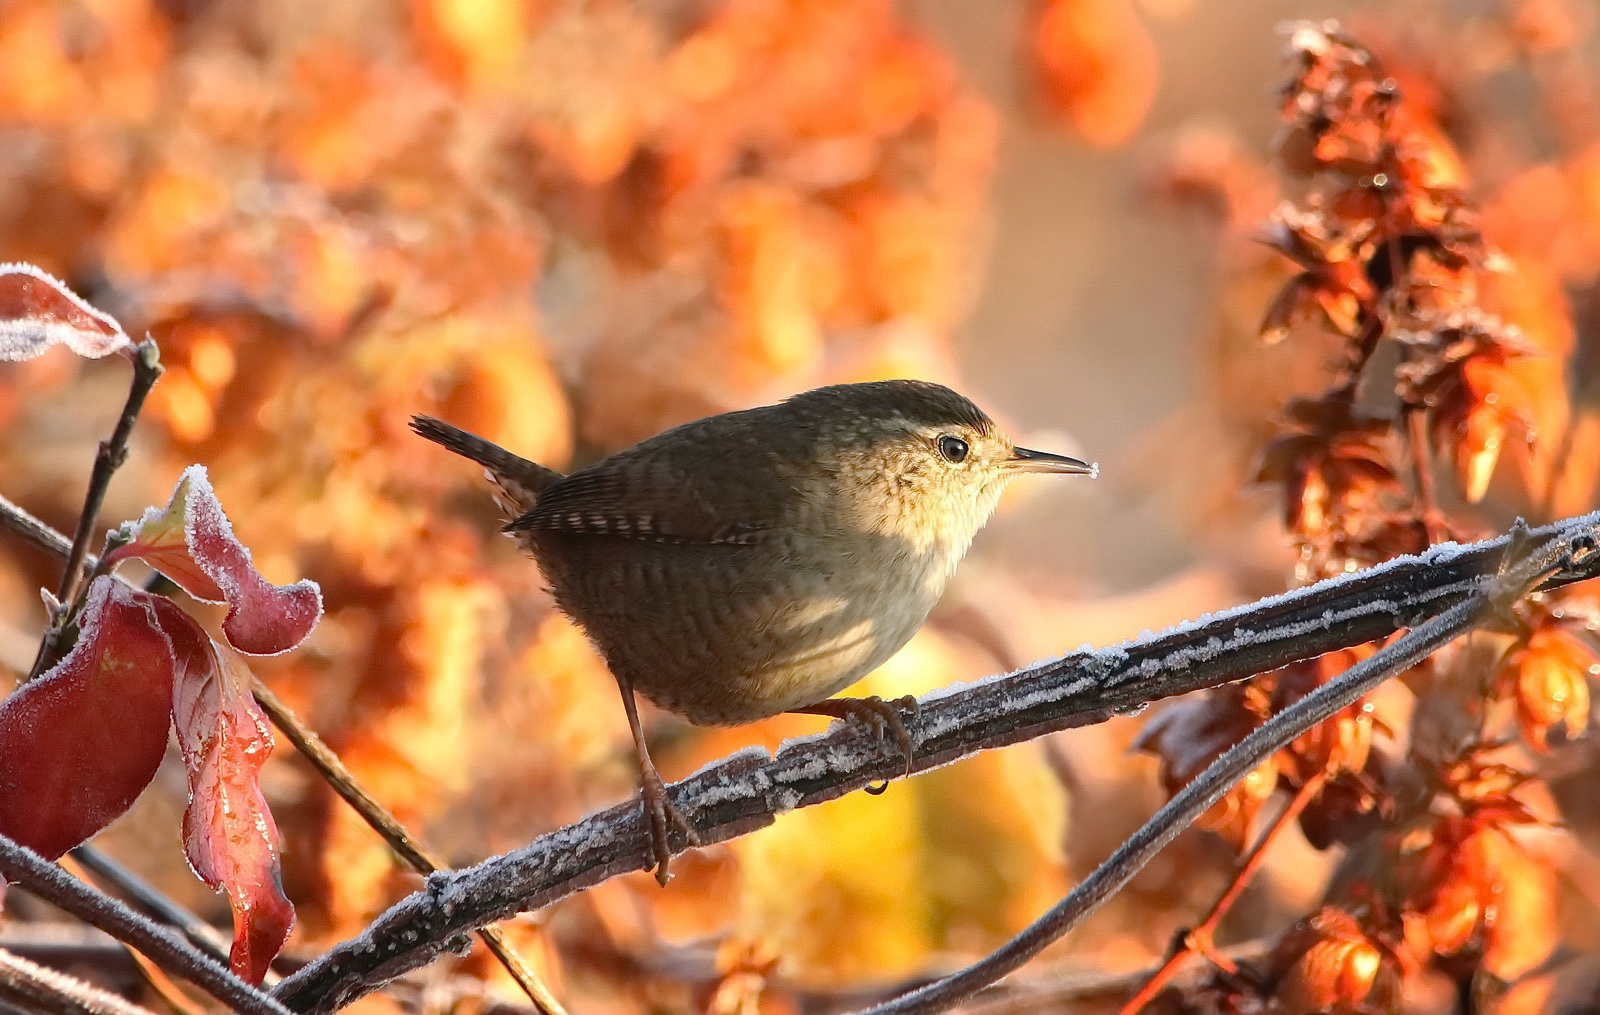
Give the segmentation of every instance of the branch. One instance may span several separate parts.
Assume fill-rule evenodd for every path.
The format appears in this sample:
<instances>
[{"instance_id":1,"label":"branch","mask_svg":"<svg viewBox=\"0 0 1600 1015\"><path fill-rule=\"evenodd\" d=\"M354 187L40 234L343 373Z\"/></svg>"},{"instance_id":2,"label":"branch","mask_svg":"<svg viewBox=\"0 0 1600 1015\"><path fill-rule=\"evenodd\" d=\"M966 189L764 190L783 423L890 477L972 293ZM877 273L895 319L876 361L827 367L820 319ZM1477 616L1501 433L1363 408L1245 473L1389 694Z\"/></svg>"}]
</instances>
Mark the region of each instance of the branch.
<instances>
[{"instance_id":1,"label":"branch","mask_svg":"<svg viewBox=\"0 0 1600 1015\"><path fill-rule=\"evenodd\" d=\"M1312 727L1347 708L1384 681L1414 666L1438 649L1504 609L1580 554L1592 564L1600 554L1595 552L1596 531L1533 543L1524 527L1514 530L1501 573L1481 581L1479 591L1414 629L1277 714L1213 761L1051 910L990 955L948 977L866 1010L862 1015L930 1015L950 1009L1015 969L1074 928L1123 887L1148 861L1268 757L1288 745Z\"/></svg>"},{"instance_id":2,"label":"branch","mask_svg":"<svg viewBox=\"0 0 1600 1015\"><path fill-rule=\"evenodd\" d=\"M427 876L442 868L444 863L423 844L415 839L397 818L363 788L338 756L269 688L257 678L253 678L252 689L254 696L275 725L336 793L362 818L413 872ZM548 987L506 941L503 932L496 926L484 926L476 930L486 947L528 997L538 1015L565 1015L565 1011Z\"/></svg>"},{"instance_id":3,"label":"branch","mask_svg":"<svg viewBox=\"0 0 1600 1015\"><path fill-rule=\"evenodd\" d=\"M133 370L128 397L110 438L100 442L81 511L56 596L57 602L53 621L43 640L28 680L37 677L60 659L62 636L75 609L75 601L81 588L89 544L97 530L99 513L113 474L126 460L128 443L145 399L163 371L157 346L152 338L146 337L131 349Z\"/></svg>"},{"instance_id":4,"label":"branch","mask_svg":"<svg viewBox=\"0 0 1600 1015\"><path fill-rule=\"evenodd\" d=\"M252 693L277 727L326 781L415 873L429 874L443 865L386 810L362 788L336 754L260 680L252 678ZM503 934L496 926L478 929L486 947L515 980L541 1015L564 1015L564 1009L540 978L505 941ZM143 904L160 914L194 940L197 930L180 910L147 890L147 886L85 845L73 854L119 884L124 891L140 897ZM66 555L71 546L65 536L0 495L0 527L9 528L49 554ZM210 951L210 944L197 939L195 943L204 951ZM86 566L98 568L98 560L89 556Z\"/></svg>"},{"instance_id":5,"label":"branch","mask_svg":"<svg viewBox=\"0 0 1600 1015\"><path fill-rule=\"evenodd\" d=\"M154 1015L151 1011L69 975L36 964L0 948L0 1006L19 1011L48 1013L52 1015Z\"/></svg>"},{"instance_id":6,"label":"branch","mask_svg":"<svg viewBox=\"0 0 1600 1015\"><path fill-rule=\"evenodd\" d=\"M245 983L224 967L192 947L171 931L138 914L125 905L98 892L30 850L0 834L0 876L27 889L31 893L141 951L167 969L176 970L217 999L246 1015L289 1015L276 1001Z\"/></svg>"},{"instance_id":7,"label":"branch","mask_svg":"<svg viewBox=\"0 0 1600 1015\"><path fill-rule=\"evenodd\" d=\"M911 770L926 771L986 750L1136 712L1152 701L1242 679L1333 650L1374 641L1403 628L1417 628L1467 602L1480 609L1483 583L1533 540L1558 542L1572 551L1572 564L1540 583L1546 589L1600 575L1600 554L1576 552L1593 544L1599 513L1465 547L1449 544L1171 629L1159 635L1097 651L1086 650L974 684L941 689L921 699L917 713L902 717L917 750ZM467 870L430 875L426 886L380 915L360 938L341 944L279 984L273 995L305 1014L331 1012L456 947L459 935L483 924L537 909L623 873L645 869L652 864L648 835L636 803L630 800ZM751 748L708 766L672 788L673 799L704 845L725 841L770 823L779 812L823 802L906 772L898 747L880 747L869 730L841 723L823 734L786 743L773 757Z\"/></svg>"}]
</instances>

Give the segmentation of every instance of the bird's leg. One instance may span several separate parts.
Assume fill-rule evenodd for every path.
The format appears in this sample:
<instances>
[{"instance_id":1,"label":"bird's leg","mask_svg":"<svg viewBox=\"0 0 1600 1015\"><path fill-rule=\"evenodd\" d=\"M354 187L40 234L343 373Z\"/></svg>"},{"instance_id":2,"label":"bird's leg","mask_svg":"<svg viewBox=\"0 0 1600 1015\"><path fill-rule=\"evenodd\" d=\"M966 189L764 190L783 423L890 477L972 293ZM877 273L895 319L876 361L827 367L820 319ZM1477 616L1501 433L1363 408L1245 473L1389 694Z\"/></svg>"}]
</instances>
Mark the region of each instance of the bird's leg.
<instances>
[{"instance_id":1,"label":"bird's leg","mask_svg":"<svg viewBox=\"0 0 1600 1015\"><path fill-rule=\"evenodd\" d=\"M689 845L699 845L699 839L692 825L673 803L667 793L663 782L649 755L640 720L631 681L618 675L618 682L635 746L641 774L641 801L651 840L656 880L664 887L670 879L669 864L672 853L669 841L669 826L675 826L683 832Z\"/></svg>"},{"instance_id":2,"label":"bird's leg","mask_svg":"<svg viewBox=\"0 0 1600 1015\"><path fill-rule=\"evenodd\" d=\"M871 724L876 730L880 747L886 735L892 735L905 760L905 776L910 777L916 746L900 715L900 709L904 708L915 714L919 706L914 696L907 695L889 702L874 694L866 698L833 697L811 705L791 709L790 712L820 715L843 719L853 719ZM888 785L884 783L875 788L868 786L868 791L879 795Z\"/></svg>"}]
</instances>

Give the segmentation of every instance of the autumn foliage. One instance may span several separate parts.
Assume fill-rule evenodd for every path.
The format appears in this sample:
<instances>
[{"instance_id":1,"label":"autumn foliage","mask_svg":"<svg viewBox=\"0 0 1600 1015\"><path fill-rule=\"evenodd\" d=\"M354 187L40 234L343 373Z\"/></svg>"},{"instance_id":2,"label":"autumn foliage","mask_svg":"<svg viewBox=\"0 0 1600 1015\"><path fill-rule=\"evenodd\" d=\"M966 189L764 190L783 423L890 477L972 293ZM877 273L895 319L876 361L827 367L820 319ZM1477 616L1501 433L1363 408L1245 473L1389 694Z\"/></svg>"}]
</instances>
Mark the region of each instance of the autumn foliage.
<instances>
[{"instance_id":1,"label":"autumn foliage","mask_svg":"<svg viewBox=\"0 0 1600 1015\"><path fill-rule=\"evenodd\" d=\"M912 375L967 386L1021 427L1076 427L1075 408L1107 388L1095 364L1138 362L1139 388L1113 392L1092 493L1034 492L987 532L931 626L863 685L861 693L920 693L1419 551L1592 509L1600 487L1592 332L1600 305L1600 166L1594 12L1567 0L1373 7L1346 25L1298 23L1245 35L1261 63L1180 47L1236 14L1176 0L1037 0L998 16L1004 76L964 65L990 24L965 1L731 0L663 4L432 0L260 6L184 0L0 1L0 261L37 266L0 274L0 493L70 533L92 459L122 399L133 336L151 336L163 365L94 535L100 570L77 591L59 655L26 682L61 564L0 532L0 667L19 681L0 707L0 831L57 857L87 838L213 921L236 917L234 968L258 980L279 948L299 959L351 935L420 882L269 729L248 692L253 674L334 746L358 781L451 864L468 865L630 797L636 776L613 680L508 540L483 478L410 435L411 415L434 414L563 471L695 416L756 404L823 383ZM1562 962L1597 940L1590 713L1600 604L1584 585L1527 602L1267 759L1097 917L1009 984L1075 1011L1445 1011L1467 992L1531 1013L1576 990ZM783 1012L847 1007L986 952L1048 906L1222 750L1371 653L1365 645L1116 720L785 815L770 828L675 860L672 886L624 877L503 930L572 1011ZM1120 190L1092 219L1047 223L1048 246L1000 263L1033 281L983 275L984 254L1034 223L993 216L1030 177L999 171L1017 157L1052 178L1067 157L1112 166ZM650 711L651 750L668 779L740 749L818 730L822 721L790 716L736 729L694 729ZM433 1011L521 997L481 951L366 1003ZM1122 312L1175 305L1189 355L1171 363L1080 323L1082 290L1115 291ZM1179 121L1190 85L1180 52L1253 103ZM1076 524L1072 496L1140 526L1125 544ZM992 288L1016 334L972 334L965 322ZM1085 574L1060 575L1046 549L1087 544ZM1057 255L1086 246L1094 275L1066 279ZM12 891L5 918L22 930L45 916ZM1110 987L1061 987L1059 971L1118 974ZM1163 267L1180 246L1200 283ZM1051 392L1024 409L1006 386Z\"/></svg>"}]
</instances>

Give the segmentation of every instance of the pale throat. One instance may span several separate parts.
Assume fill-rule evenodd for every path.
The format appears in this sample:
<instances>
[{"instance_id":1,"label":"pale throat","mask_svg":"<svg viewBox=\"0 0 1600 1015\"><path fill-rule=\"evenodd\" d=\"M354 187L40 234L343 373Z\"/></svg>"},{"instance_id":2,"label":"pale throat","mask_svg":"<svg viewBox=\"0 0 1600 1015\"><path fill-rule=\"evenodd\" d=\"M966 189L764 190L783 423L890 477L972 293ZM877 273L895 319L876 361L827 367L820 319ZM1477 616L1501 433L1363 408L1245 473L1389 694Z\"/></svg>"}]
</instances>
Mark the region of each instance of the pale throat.
<instances>
[{"instance_id":1,"label":"pale throat","mask_svg":"<svg viewBox=\"0 0 1600 1015\"><path fill-rule=\"evenodd\" d=\"M938 487L911 492L909 496L888 499L862 498L852 512L862 530L903 543L908 551L926 559L932 570L944 578L953 571L966 552L977 532L989 518L997 503L1004 481L987 482L980 489L942 490Z\"/></svg>"}]
</instances>

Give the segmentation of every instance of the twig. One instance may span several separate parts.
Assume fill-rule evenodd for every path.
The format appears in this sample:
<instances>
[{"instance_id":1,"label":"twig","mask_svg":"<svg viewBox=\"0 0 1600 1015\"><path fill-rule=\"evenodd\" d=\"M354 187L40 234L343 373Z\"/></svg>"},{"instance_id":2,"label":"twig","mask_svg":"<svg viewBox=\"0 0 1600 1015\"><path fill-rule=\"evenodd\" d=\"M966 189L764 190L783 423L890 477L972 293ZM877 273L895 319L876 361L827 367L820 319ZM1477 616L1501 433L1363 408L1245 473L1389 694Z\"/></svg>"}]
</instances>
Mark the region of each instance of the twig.
<instances>
[{"instance_id":1,"label":"twig","mask_svg":"<svg viewBox=\"0 0 1600 1015\"><path fill-rule=\"evenodd\" d=\"M251 687L256 698L285 737L326 780L415 872L427 874L444 867L387 810L361 788L336 754L266 686L256 679ZM500 929L486 926L479 931L489 951L497 958L543 1015L564 1015L564 1010L548 988L506 942ZM142 881L96 854L82 859L158 915L179 928L205 951L211 948L197 938L187 914L147 888ZM8 528L47 552L63 555L71 548L65 536L0 495L0 526ZM88 567L98 567L98 561L90 557Z\"/></svg>"},{"instance_id":2,"label":"twig","mask_svg":"<svg viewBox=\"0 0 1600 1015\"><path fill-rule=\"evenodd\" d=\"M223 936L212 926L166 897L134 873L93 846L85 844L72 849L69 856L102 881L113 886L141 910L180 932L197 949L221 964L229 962Z\"/></svg>"},{"instance_id":3,"label":"twig","mask_svg":"<svg viewBox=\"0 0 1600 1015\"><path fill-rule=\"evenodd\" d=\"M126 459L128 443L144 401L163 371L156 342L148 336L134 346L132 353L133 371L129 392L120 416L110 438L100 442L81 511L56 596L55 617L41 642L40 649L29 675L31 681L59 660L63 635L74 612L88 556L88 547L97 530L99 513L113 475Z\"/></svg>"},{"instance_id":4,"label":"twig","mask_svg":"<svg viewBox=\"0 0 1600 1015\"><path fill-rule=\"evenodd\" d=\"M1503 566L1469 597L1427 621L1285 709L1220 756L1161 809L1055 907L986 958L950 976L865 1011L862 1015L924 1015L945 1011L1008 974L1075 927L1132 878L1158 852L1270 754L1281 749L1315 725L1354 703L1384 680L1407 669L1482 622L1489 614L1504 610L1576 556L1595 559L1596 530L1593 526L1578 539L1561 537L1536 543L1522 527L1512 533Z\"/></svg>"},{"instance_id":5,"label":"twig","mask_svg":"<svg viewBox=\"0 0 1600 1015\"><path fill-rule=\"evenodd\" d=\"M1032 981L1007 981L981 993L962 1010L968 1015L1035 1015L1039 1012L1061 1009L1068 1003L1124 996L1157 971L1152 968L1116 973L1086 971L1042 976ZM1225 948L1221 954L1235 962L1253 962L1267 957L1271 951L1271 942L1266 939L1258 939ZM1197 970L1181 977L1182 982L1194 982L1201 977Z\"/></svg>"},{"instance_id":6,"label":"twig","mask_svg":"<svg viewBox=\"0 0 1600 1015\"><path fill-rule=\"evenodd\" d=\"M1482 585L1513 549L1513 536L1465 547L1449 544L1224 613L1131 643L1043 662L1005 676L934 692L920 700L918 712L901 717L916 747L912 770L926 771L985 750L1138 711L1150 701L1236 680L1421 625L1466 603L1481 609ZM330 1012L441 955L465 930L539 908L615 876L651 866L648 835L637 806L627 802L469 869L432 875L426 886L379 916L358 941L342 943L282 982L273 993L299 1012ZM896 748L881 748L868 730L841 725L822 734L786 743L774 757L750 748L704 768L670 790L704 845L724 841L768 824L777 813L819 803L905 772L905 759ZM1591 546L1600 513L1544 527L1533 534L1566 547ZM1543 583L1552 587L1600 575L1600 554L1589 553ZM1524 532L1514 538L1518 549L1529 536Z\"/></svg>"},{"instance_id":7,"label":"twig","mask_svg":"<svg viewBox=\"0 0 1600 1015\"><path fill-rule=\"evenodd\" d=\"M1237 973L1238 967L1227 957L1218 953L1214 946L1214 936L1222 920L1241 896L1264 861L1269 848L1280 832L1296 819L1327 783L1327 771L1319 771L1306 781L1263 833L1235 873L1227 888L1217 900L1201 923L1183 935L1180 944L1120 1009L1119 1015L1135 1015L1148 1005L1176 974L1191 955L1201 954L1226 973Z\"/></svg>"},{"instance_id":8,"label":"twig","mask_svg":"<svg viewBox=\"0 0 1600 1015\"><path fill-rule=\"evenodd\" d=\"M52 1015L154 1015L150 1010L134 1004L112 993L93 986L81 980L31 962L0 948L0 1007L48 1013Z\"/></svg>"},{"instance_id":9,"label":"twig","mask_svg":"<svg viewBox=\"0 0 1600 1015\"><path fill-rule=\"evenodd\" d=\"M273 692L259 680L254 680L252 686L255 697L274 724L323 778L413 871L426 876L447 866L404 828L393 815L361 787L339 757ZM542 1015L565 1015L564 1009L537 975L506 942L498 926L485 926L476 931L487 948L508 972Z\"/></svg>"},{"instance_id":10,"label":"twig","mask_svg":"<svg viewBox=\"0 0 1600 1015\"><path fill-rule=\"evenodd\" d=\"M0 526L20 536L27 542L47 553L63 557L70 552L71 543L63 534L10 500L0 494ZM85 566L96 567L99 559L91 555L84 562Z\"/></svg>"},{"instance_id":11,"label":"twig","mask_svg":"<svg viewBox=\"0 0 1600 1015\"><path fill-rule=\"evenodd\" d=\"M140 950L167 969L175 971L221 1001L246 1015L287 1015L287 1010L272 998L260 992L188 944L170 930L138 914L124 904L101 893L7 837L0 835L0 876L27 889L31 893Z\"/></svg>"}]
</instances>

